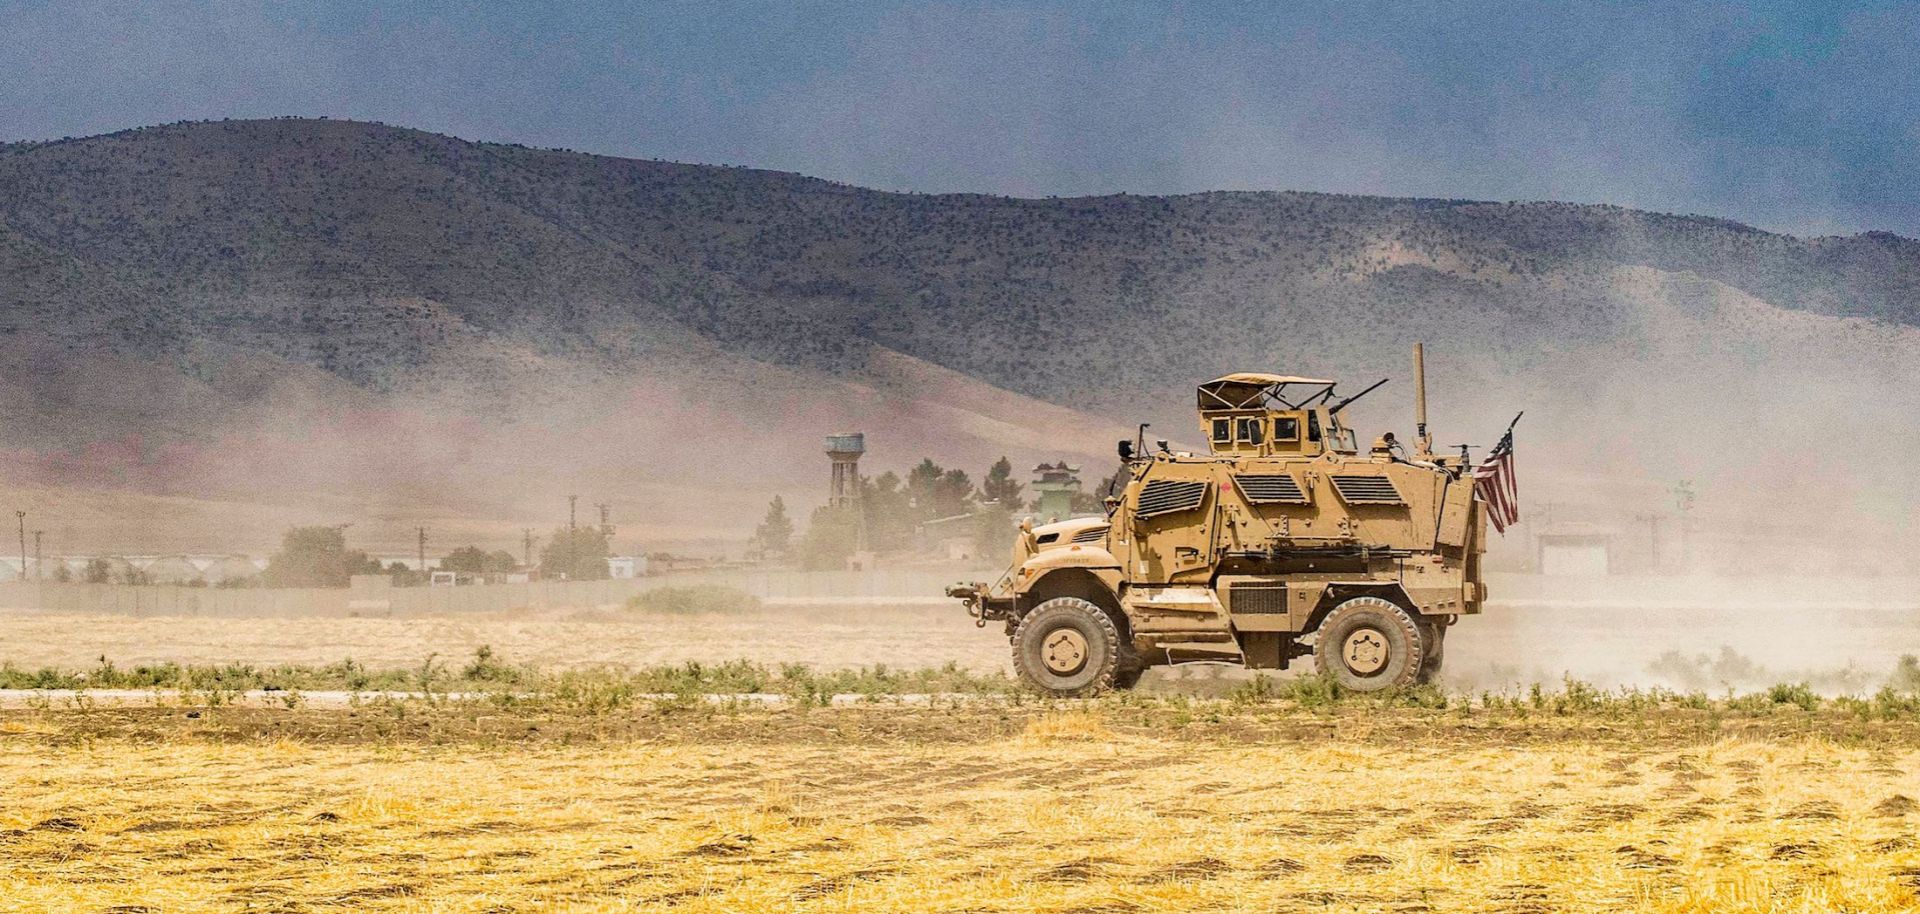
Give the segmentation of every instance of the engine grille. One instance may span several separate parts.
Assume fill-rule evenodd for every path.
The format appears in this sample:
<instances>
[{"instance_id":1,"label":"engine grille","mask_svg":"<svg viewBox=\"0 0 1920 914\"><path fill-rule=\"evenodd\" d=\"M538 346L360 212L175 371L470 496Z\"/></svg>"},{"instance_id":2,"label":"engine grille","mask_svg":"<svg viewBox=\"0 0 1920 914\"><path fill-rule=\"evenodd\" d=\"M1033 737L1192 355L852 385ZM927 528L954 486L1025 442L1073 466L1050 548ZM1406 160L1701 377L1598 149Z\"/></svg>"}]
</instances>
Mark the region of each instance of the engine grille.
<instances>
[{"instance_id":1,"label":"engine grille","mask_svg":"<svg viewBox=\"0 0 1920 914\"><path fill-rule=\"evenodd\" d=\"M1362 505L1370 504L1381 505L1400 505L1406 503L1390 479L1380 476L1363 476L1335 475L1330 478L1343 500L1349 504Z\"/></svg>"},{"instance_id":2,"label":"engine grille","mask_svg":"<svg viewBox=\"0 0 1920 914\"><path fill-rule=\"evenodd\" d=\"M1140 495L1136 515L1145 518L1188 510L1198 507L1204 499L1209 483L1168 480L1154 480L1147 483Z\"/></svg>"},{"instance_id":3,"label":"engine grille","mask_svg":"<svg viewBox=\"0 0 1920 914\"><path fill-rule=\"evenodd\" d=\"M1285 474L1268 475L1235 475L1235 481L1249 501L1258 504L1307 504L1308 500L1304 492L1294 478Z\"/></svg>"},{"instance_id":4,"label":"engine grille","mask_svg":"<svg viewBox=\"0 0 1920 914\"><path fill-rule=\"evenodd\" d=\"M1287 592L1284 585L1261 584L1232 585L1229 589L1230 612L1238 614L1285 614L1287 610Z\"/></svg>"},{"instance_id":5,"label":"engine grille","mask_svg":"<svg viewBox=\"0 0 1920 914\"><path fill-rule=\"evenodd\" d=\"M1085 544L1098 543L1104 540L1110 528L1106 526L1100 526L1085 530L1077 534L1072 538L1071 542L1077 544Z\"/></svg>"}]
</instances>

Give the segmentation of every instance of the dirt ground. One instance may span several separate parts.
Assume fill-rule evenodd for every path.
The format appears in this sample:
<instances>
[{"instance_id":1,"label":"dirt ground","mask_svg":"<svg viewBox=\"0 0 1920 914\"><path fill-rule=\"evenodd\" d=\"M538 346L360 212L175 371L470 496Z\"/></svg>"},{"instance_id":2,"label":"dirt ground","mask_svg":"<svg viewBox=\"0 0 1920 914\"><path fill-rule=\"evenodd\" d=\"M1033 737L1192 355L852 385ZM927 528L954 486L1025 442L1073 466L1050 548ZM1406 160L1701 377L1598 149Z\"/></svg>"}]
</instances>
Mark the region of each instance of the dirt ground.
<instances>
[{"instance_id":1,"label":"dirt ground","mask_svg":"<svg viewBox=\"0 0 1920 914\"><path fill-rule=\"evenodd\" d=\"M884 663L895 668L939 665L952 661L981 672L1008 667L1005 638L975 628L957 603L954 607L811 607L722 614L643 614L622 610L491 613L396 619L328 617L243 619L21 614L0 619L0 659L22 667L87 668L104 655L120 665L169 661L184 663L323 664L351 658L370 668L413 667L432 654L444 659L468 657L485 644L506 661L554 669L642 666L690 661L715 662L740 658L768 664L809 663L826 669Z\"/></svg>"},{"instance_id":2,"label":"dirt ground","mask_svg":"<svg viewBox=\"0 0 1920 914\"><path fill-rule=\"evenodd\" d=\"M850 911L976 912L1373 911L1912 911L1920 875L1920 740L1909 726L1792 716L1739 731L1696 716L1652 715L1632 724L1615 719L1495 720L1405 709L1353 714L1106 701L1078 706L664 712L655 708L568 722L481 709L0 711L0 911ZM369 740L353 720L396 728Z\"/></svg>"}]
</instances>

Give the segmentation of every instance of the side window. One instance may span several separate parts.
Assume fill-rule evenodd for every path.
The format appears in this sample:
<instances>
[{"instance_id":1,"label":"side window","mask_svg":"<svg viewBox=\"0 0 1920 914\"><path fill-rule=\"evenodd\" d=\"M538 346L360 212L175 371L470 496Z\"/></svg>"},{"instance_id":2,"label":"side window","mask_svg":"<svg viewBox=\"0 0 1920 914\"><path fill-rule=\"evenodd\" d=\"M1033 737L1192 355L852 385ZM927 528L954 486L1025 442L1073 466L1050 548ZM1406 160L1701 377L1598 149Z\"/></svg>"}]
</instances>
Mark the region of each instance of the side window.
<instances>
[{"instance_id":1,"label":"side window","mask_svg":"<svg viewBox=\"0 0 1920 914\"><path fill-rule=\"evenodd\" d=\"M1212 421L1212 441L1217 444L1230 444L1232 440L1231 420L1224 418L1217 418Z\"/></svg>"},{"instance_id":2,"label":"side window","mask_svg":"<svg viewBox=\"0 0 1920 914\"><path fill-rule=\"evenodd\" d=\"M1297 418L1289 417L1276 417L1273 421L1273 439L1277 441L1294 441L1299 439L1299 423Z\"/></svg>"},{"instance_id":3,"label":"side window","mask_svg":"<svg viewBox=\"0 0 1920 914\"><path fill-rule=\"evenodd\" d=\"M1318 413L1309 411L1307 415L1307 424L1308 440L1314 442L1319 442L1321 439L1321 431L1318 419Z\"/></svg>"},{"instance_id":4,"label":"side window","mask_svg":"<svg viewBox=\"0 0 1920 914\"><path fill-rule=\"evenodd\" d=\"M1255 417L1243 417L1238 419L1238 440L1247 443L1258 445L1264 443L1263 424L1262 419Z\"/></svg>"}]
</instances>

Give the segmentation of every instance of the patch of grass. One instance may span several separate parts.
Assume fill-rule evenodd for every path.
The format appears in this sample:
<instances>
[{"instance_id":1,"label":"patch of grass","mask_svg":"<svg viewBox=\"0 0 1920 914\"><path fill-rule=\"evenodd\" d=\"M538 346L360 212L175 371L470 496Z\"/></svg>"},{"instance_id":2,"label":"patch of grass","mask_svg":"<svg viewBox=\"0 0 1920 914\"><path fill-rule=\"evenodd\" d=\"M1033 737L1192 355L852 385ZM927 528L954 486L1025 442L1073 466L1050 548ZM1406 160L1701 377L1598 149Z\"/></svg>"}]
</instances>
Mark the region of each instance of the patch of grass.
<instances>
[{"instance_id":1,"label":"patch of grass","mask_svg":"<svg viewBox=\"0 0 1920 914\"><path fill-rule=\"evenodd\" d=\"M645 591L630 598L627 605L630 609L645 612L671 614L731 613L754 611L761 608L762 604L758 598L737 589L717 586L666 586Z\"/></svg>"},{"instance_id":2,"label":"patch of grass","mask_svg":"<svg viewBox=\"0 0 1920 914\"><path fill-rule=\"evenodd\" d=\"M446 663L433 654L412 668L374 670L349 659L326 665L144 664L123 668L104 658L90 670L28 669L0 662L0 688L34 691L119 689L176 692L185 700L212 708L236 704L245 692L270 692L280 701L298 703L314 692L423 694L428 704L472 699L503 706L601 714L647 705L665 708L715 707L712 696L779 695L803 708L825 706L842 695L875 700L908 695L996 697L1016 706L1037 697L1018 680L1001 673L975 673L952 663L934 667L900 668L883 665L823 670L796 663L769 665L746 660L578 670L544 670L507 661L490 647L480 647L466 663ZM1888 686L1869 697L1827 698L1810 682L1783 682L1745 693L1729 689L1716 698L1702 691L1677 692L1661 688L1604 688L1569 676L1552 688L1535 683L1523 692L1458 693L1431 685L1374 693L1350 693L1328 678L1310 675L1279 678L1257 674L1218 701L1181 694L1116 693L1099 700L1117 706L1150 705L1167 709L1176 723L1213 720L1221 715L1260 709L1318 712L1489 712L1496 716L1635 719L1668 712L1749 719L1792 711L1858 719L1920 719L1920 693Z\"/></svg>"}]
</instances>

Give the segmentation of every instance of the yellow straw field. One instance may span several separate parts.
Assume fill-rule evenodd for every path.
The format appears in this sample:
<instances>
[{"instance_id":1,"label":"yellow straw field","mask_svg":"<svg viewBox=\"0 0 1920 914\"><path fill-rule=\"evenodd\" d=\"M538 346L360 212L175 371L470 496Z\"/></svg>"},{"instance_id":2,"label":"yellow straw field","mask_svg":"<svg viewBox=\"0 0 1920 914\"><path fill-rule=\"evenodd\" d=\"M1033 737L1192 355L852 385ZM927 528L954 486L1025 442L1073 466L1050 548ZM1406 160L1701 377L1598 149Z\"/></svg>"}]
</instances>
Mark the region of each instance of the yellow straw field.
<instances>
[{"instance_id":1,"label":"yellow straw field","mask_svg":"<svg viewBox=\"0 0 1920 914\"><path fill-rule=\"evenodd\" d=\"M1417 711L1383 709L1362 723L1306 719L1298 726L1243 727L1234 708L1031 708L983 703L966 707L640 711L645 724L609 739L530 717L525 739L421 737L363 742L308 723L395 711L17 710L0 717L0 909L63 912L317 911L1034 912L1271 911L1903 911L1918 905L1920 760L1909 734L1780 726L1704 739L1663 736L1659 723L1624 736L1613 725L1472 729ZM423 706L417 716L474 713Z\"/></svg>"}]
</instances>

